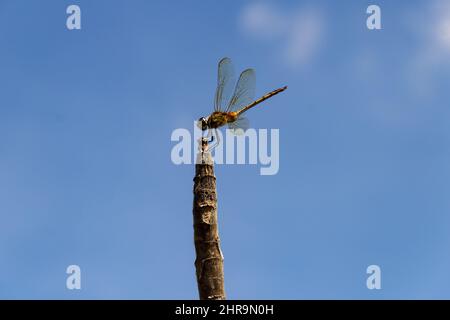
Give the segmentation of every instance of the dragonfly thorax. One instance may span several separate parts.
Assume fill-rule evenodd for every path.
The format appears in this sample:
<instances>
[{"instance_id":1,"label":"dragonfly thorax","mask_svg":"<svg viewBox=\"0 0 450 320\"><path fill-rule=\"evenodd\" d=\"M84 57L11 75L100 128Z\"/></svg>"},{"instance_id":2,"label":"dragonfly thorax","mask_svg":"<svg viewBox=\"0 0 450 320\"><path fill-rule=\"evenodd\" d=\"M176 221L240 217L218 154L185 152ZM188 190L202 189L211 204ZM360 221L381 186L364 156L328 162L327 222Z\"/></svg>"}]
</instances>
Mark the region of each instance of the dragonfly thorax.
<instances>
[{"instance_id":1,"label":"dragonfly thorax","mask_svg":"<svg viewBox=\"0 0 450 320\"><path fill-rule=\"evenodd\" d=\"M237 119L238 116L236 112L226 112L216 111L211 114L207 119L206 124L207 128L211 129L215 129L225 125L226 124L233 122Z\"/></svg>"}]
</instances>

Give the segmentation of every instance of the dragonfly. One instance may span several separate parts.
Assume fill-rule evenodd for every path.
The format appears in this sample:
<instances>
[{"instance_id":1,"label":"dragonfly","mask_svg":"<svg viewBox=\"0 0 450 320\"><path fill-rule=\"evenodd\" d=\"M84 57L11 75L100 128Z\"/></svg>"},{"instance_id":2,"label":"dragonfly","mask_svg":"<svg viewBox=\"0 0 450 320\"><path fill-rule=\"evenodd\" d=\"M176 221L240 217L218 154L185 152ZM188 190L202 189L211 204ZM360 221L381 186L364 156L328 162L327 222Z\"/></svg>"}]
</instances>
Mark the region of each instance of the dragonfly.
<instances>
[{"instance_id":1,"label":"dragonfly","mask_svg":"<svg viewBox=\"0 0 450 320\"><path fill-rule=\"evenodd\" d=\"M249 121L243 114L247 111L255 106L287 89L287 86L276 89L264 95L258 99L254 100L256 79L254 69L248 68L241 73L234 89L234 93L231 95L233 89L234 79L234 71L231 59L226 57L219 61L218 68L218 72L217 85L214 102L214 111L207 117L201 117L197 123L198 127L204 132L208 130L208 136L212 139L208 142L212 142L216 135L216 142L214 147L219 144L219 136L217 132L218 128L227 125L235 135L242 135L249 127ZM211 134L214 130L214 135Z\"/></svg>"}]
</instances>

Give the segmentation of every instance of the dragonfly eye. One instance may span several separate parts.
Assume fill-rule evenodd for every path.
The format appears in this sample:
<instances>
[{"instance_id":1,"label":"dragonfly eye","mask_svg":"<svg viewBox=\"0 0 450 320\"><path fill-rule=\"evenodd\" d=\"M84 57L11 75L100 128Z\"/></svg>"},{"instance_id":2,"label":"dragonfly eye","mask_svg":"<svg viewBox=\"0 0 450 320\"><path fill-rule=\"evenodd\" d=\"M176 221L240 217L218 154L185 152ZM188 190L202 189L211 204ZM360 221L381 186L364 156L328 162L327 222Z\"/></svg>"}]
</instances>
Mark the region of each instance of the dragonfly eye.
<instances>
[{"instance_id":1,"label":"dragonfly eye","mask_svg":"<svg viewBox=\"0 0 450 320\"><path fill-rule=\"evenodd\" d=\"M202 131L204 131L208 129L207 123L207 119L203 117L202 117L198 120L197 125Z\"/></svg>"}]
</instances>

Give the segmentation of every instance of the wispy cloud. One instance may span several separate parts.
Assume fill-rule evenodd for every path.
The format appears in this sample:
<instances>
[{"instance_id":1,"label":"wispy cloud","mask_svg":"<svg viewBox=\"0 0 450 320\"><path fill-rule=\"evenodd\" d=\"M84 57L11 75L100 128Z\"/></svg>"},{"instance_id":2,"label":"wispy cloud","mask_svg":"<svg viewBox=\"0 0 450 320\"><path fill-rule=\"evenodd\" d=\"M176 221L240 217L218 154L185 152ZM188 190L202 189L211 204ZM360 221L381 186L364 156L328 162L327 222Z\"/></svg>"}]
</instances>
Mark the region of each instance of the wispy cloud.
<instances>
[{"instance_id":1,"label":"wispy cloud","mask_svg":"<svg viewBox=\"0 0 450 320\"><path fill-rule=\"evenodd\" d=\"M293 10L285 11L271 3L263 2L253 2L245 6L242 11L240 17L240 26L244 34L254 38L257 40L273 44L276 43L280 55L285 63L292 67L301 67L312 61L319 50L324 38L325 32L325 19L322 12L316 8L306 7L302 8L298 7Z\"/></svg>"},{"instance_id":2,"label":"wispy cloud","mask_svg":"<svg viewBox=\"0 0 450 320\"><path fill-rule=\"evenodd\" d=\"M260 40L272 40L278 37L284 33L287 27L287 23L282 12L281 12L275 7L267 3L259 2L254 2L245 6L242 11L240 17L240 25L245 33Z\"/></svg>"},{"instance_id":3,"label":"wispy cloud","mask_svg":"<svg viewBox=\"0 0 450 320\"><path fill-rule=\"evenodd\" d=\"M419 46L415 53L412 54L408 65L408 75L415 92L419 94L429 95L433 92L434 78L440 74L442 70L450 67L450 3L437 0L428 4L424 15L421 10L421 16L412 14L409 18L411 32L419 36Z\"/></svg>"},{"instance_id":4,"label":"wispy cloud","mask_svg":"<svg viewBox=\"0 0 450 320\"><path fill-rule=\"evenodd\" d=\"M450 62L450 56L447 54L450 54L450 3L441 1L440 2L436 2L432 8L433 20L430 31L432 39L437 50L441 51L446 56L447 62Z\"/></svg>"}]
</instances>

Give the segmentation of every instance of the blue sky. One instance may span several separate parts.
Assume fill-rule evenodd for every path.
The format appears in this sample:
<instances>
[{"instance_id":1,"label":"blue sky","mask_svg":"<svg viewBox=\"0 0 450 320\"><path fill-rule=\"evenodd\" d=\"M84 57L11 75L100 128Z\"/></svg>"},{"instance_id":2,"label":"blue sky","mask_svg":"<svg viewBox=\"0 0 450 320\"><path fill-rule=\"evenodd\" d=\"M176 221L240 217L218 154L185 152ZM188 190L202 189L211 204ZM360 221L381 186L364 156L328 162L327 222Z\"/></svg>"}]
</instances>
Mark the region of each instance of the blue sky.
<instances>
[{"instance_id":1,"label":"blue sky","mask_svg":"<svg viewBox=\"0 0 450 320\"><path fill-rule=\"evenodd\" d=\"M0 0L0 298L123 299L196 299L192 218L193 165L174 165L170 158L172 131L177 128L192 128L192 121L212 111L217 62L226 55L234 60L236 72L254 66L257 74L257 96L286 84L290 89L267 102L265 108L251 110L248 115L254 128L280 128L280 170L276 176L261 176L257 165L222 165L216 167L220 229L225 262L225 284L229 299L324 299L450 298L450 197L450 109L450 6L444 1L347 1L343 3L332 1L122 1ZM382 30L370 31L366 28L366 7L374 2L382 8ZM82 7L82 30L66 30L66 7L72 3ZM65 268L74 263L82 269L82 290L67 291ZM382 290L366 289L366 268L375 263L382 269Z\"/></svg>"}]
</instances>

